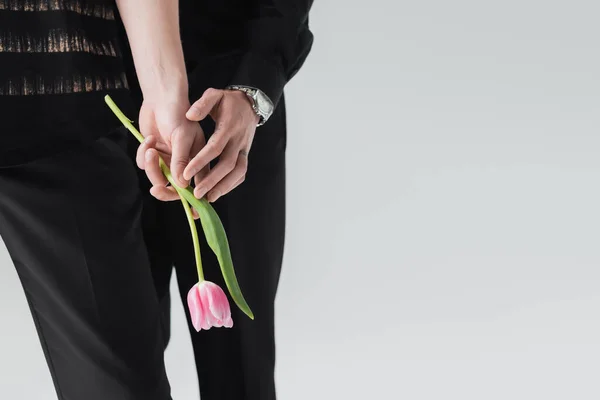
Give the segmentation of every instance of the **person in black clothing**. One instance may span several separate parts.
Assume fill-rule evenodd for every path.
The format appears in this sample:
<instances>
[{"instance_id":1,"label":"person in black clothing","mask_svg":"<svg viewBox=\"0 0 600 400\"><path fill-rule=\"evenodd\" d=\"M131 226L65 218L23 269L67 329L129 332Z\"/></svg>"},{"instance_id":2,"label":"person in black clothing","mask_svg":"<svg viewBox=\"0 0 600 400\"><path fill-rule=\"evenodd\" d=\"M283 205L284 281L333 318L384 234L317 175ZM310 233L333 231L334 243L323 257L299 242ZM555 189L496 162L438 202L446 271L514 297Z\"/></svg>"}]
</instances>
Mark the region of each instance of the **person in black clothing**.
<instances>
[{"instance_id":1,"label":"person in black clothing","mask_svg":"<svg viewBox=\"0 0 600 400\"><path fill-rule=\"evenodd\" d=\"M187 80L179 31L178 4L175 0L100 0L0 0L0 233L14 263L28 302L59 400L170 400L171 396L164 364L164 338L161 329L160 311L141 228L142 195L136 170L127 153L128 136L117 128L120 124L104 104L103 97L108 93L129 115L133 105L129 91L118 33L117 6L127 31L144 100L140 121L145 131L158 134L170 147L173 157L172 170L181 176L186 165L181 163L204 138L197 123L188 120L185 115L190 106Z\"/></svg>"},{"instance_id":2,"label":"person in black clothing","mask_svg":"<svg viewBox=\"0 0 600 400\"><path fill-rule=\"evenodd\" d=\"M253 322L233 307L234 326L232 330L215 329L198 333L189 324L202 400L272 400L276 398L274 379L275 355L274 322L274 303L282 263L285 227L285 164L286 130L284 87L302 66L312 46L313 38L308 25L308 13L313 1L245 1L218 2L182 0L180 4L181 32L185 61L189 79L191 109L187 116L195 121L200 120L206 137L227 137L223 153L202 151L188 167L202 169L208 161L213 161L211 172L226 169L216 178L207 171L196 183L196 197L207 195L221 217L228 235L240 285L256 316ZM148 191L162 201L179 199L157 168L157 153L152 149L156 142L151 140L139 147L137 154L138 165L145 169L152 181L141 179L145 193L143 226L158 295L165 309L165 334L168 338L169 284L172 270L175 265L181 298L185 306L188 291L197 281L193 250L186 219L179 203L165 203L152 197ZM206 278L224 286L217 262L211 251L203 251ZM137 142L131 141L133 148L137 148Z\"/></svg>"},{"instance_id":3,"label":"person in black clothing","mask_svg":"<svg viewBox=\"0 0 600 400\"><path fill-rule=\"evenodd\" d=\"M102 101L107 93L130 115L135 106L128 88L137 84L128 81L117 29L119 16L126 28L142 98L139 124L148 141L140 148L138 160L153 182L152 194L169 201L173 193L164 186L157 165L158 150L163 151L180 186L196 181L196 195L214 201L243 180L256 124L267 123L255 140L246 184L217 203L231 240L239 277L258 317L256 325L247 325L238 315L236 324L242 329L211 331L205 336L209 343L219 333L223 334L222 358L215 355L218 349L204 351L216 364L201 364L200 368L215 368L203 375L201 384L227 370L237 376L244 385L234 385L236 392L265 399L274 396L271 371L273 363L272 312L283 238L283 150L285 144L282 88L302 62L313 39L306 27L307 4L279 8L269 3L240 2L230 9L223 4L183 3L181 12L186 22L180 33L178 0L85 0L0 0L0 114L3 128L0 137L0 232L19 275L54 383L59 400L170 400L171 396L164 365L165 344L155 283L160 260L185 254L176 250L180 243L151 255L143 238L141 210L143 199L136 170L126 152L131 142ZM209 113L217 122L217 128L205 147L210 128L196 123ZM259 286L252 268L258 268L264 263L266 284ZM222 389L204 383L204 393L219 393ZM268 196L274 212L263 204L260 193ZM210 172L205 164L219 155L219 160ZM218 89L207 91L200 102L190 105L211 85ZM224 90L228 82L246 86ZM186 20L187 13L200 16L197 21ZM184 64L182 41L188 59ZM237 112L240 118L224 118Z\"/></svg>"}]
</instances>

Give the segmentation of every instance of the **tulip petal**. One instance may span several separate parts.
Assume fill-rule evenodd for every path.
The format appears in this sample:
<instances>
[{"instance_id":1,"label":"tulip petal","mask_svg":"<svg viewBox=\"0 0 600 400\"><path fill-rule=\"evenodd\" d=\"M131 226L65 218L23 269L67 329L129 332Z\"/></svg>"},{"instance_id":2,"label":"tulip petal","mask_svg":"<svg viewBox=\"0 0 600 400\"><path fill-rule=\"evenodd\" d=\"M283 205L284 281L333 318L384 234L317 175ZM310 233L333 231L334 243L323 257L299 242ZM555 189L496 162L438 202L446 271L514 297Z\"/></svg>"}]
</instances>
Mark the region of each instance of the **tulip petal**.
<instances>
[{"instance_id":1,"label":"tulip petal","mask_svg":"<svg viewBox=\"0 0 600 400\"><path fill-rule=\"evenodd\" d=\"M202 302L205 318L210 326L217 327L222 327L227 324L232 325L227 321L231 320L231 311L227 297L222 289L217 285L212 282L204 281L199 286L199 291Z\"/></svg>"},{"instance_id":2,"label":"tulip petal","mask_svg":"<svg viewBox=\"0 0 600 400\"><path fill-rule=\"evenodd\" d=\"M231 317L231 312L228 300L223 290L217 285L209 281L209 285L207 285L207 296L209 311L215 318L221 322Z\"/></svg>"},{"instance_id":3,"label":"tulip petal","mask_svg":"<svg viewBox=\"0 0 600 400\"><path fill-rule=\"evenodd\" d=\"M200 331L203 327L203 323L205 318L205 313L198 288L198 283L189 290L187 298L189 310L192 324L196 331Z\"/></svg>"}]
</instances>

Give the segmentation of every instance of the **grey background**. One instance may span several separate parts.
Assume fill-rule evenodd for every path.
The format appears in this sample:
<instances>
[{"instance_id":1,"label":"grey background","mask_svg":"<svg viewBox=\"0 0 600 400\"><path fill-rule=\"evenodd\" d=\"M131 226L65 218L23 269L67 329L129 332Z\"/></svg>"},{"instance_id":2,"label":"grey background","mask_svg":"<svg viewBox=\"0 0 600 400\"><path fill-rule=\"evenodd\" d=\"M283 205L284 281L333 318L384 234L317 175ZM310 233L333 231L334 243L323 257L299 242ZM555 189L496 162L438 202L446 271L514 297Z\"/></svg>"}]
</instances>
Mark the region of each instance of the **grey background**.
<instances>
[{"instance_id":1,"label":"grey background","mask_svg":"<svg viewBox=\"0 0 600 400\"><path fill-rule=\"evenodd\" d=\"M287 95L289 109L288 232L285 262L278 300L278 386L280 399L357 399L461 400L600 399L600 229L599 150L600 107L598 2L594 1L511 0L493 1L377 1L317 1L311 19L317 42L306 66L290 85ZM54 399L54 394L24 297L10 261L3 248L0 252L0 386L3 399ZM173 343L166 355L175 400L197 399L196 381L181 306L175 308Z\"/></svg>"}]
</instances>

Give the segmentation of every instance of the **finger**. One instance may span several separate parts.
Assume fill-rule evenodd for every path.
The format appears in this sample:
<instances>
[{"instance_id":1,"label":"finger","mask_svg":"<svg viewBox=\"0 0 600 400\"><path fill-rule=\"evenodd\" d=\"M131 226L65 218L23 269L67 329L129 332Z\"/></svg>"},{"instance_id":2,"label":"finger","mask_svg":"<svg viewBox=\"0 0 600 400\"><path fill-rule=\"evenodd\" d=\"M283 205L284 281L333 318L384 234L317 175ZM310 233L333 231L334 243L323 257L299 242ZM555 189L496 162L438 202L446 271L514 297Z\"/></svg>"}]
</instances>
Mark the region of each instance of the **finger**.
<instances>
[{"instance_id":1,"label":"finger","mask_svg":"<svg viewBox=\"0 0 600 400\"><path fill-rule=\"evenodd\" d=\"M153 148L158 151L159 155L166 163L170 163L170 150L166 144L158 139L156 136L150 136L146 138L138 148L136 155L136 163L140 169L145 169L145 162L146 153L148 149Z\"/></svg>"},{"instance_id":2,"label":"finger","mask_svg":"<svg viewBox=\"0 0 600 400\"><path fill-rule=\"evenodd\" d=\"M228 193L244 181L247 170L247 156L240 151L235 168L227 175L215 185L213 189L208 194L206 199L210 202L215 202L222 196Z\"/></svg>"},{"instance_id":3,"label":"finger","mask_svg":"<svg viewBox=\"0 0 600 400\"><path fill-rule=\"evenodd\" d=\"M201 198L213 189L217 184L237 167L239 155L239 151L237 147L229 144L225 149L218 162L211 170L206 177L199 182L195 189L194 193L197 198ZM245 173L245 168L242 173ZM234 182L240 177L238 177Z\"/></svg>"},{"instance_id":4,"label":"finger","mask_svg":"<svg viewBox=\"0 0 600 400\"><path fill-rule=\"evenodd\" d=\"M196 135L195 141L190 154L195 155L199 153L206 144L204 133L200 127L201 134ZM196 184L200 181L207 175L210 170L210 165L208 165L199 172L194 176L194 181Z\"/></svg>"},{"instance_id":5,"label":"finger","mask_svg":"<svg viewBox=\"0 0 600 400\"><path fill-rule=\"evenodd\" d=\"M192 207L192 210L193 218L197 220L198 218L199 220L199 215L196 209Z\"/></svg>"},{"instance_id":6,"label":"finger","mask_svg":"<svg viewBox=\"0 0 600 400\"><path fill-rule=\"evenodd\" d=\"M190 160L190 155L191 149L194 144L194 140L195 132L191 131L191 127L188 125L182 125L175 129L171 136L172 156L170 165L171 171L175 180L176 184L182 188L186 188L189 184L189 179L184 178L184 172Z\"/></svg>"},{"instance_id":7,"label":"finger","mask_svg":"<svg viewBox=\"0 0 600 400\"><path fill-rule=\"evenodd\" d=\"M204 93L201 98L194 103L187 112L186 115L187 118L192 121L200 121L207 117L211 112L219 103L223 97L224 93L222 90L218 90L213 88L208 88Z\"/></svg>"},{"instance_id":8,"label":"finger","mask_svg":"<svg viewBox=\"0 0 600 400\"><path fill-rule=\"evenodd\" d=\"M178 200L179 196L174 187L166 187L154 186L150 189L150 193L157 199L163 201L171 201Z\"/></svg>"},{"instance_id":9,"label":"finger","mask_svg":"<svg viewBox=\"0 0 600 400\"><path fill-rule=\"evenodd\" d=\"M195 186L196 188L204 178L209 174L210 170L210 166L207 165L204 169L202 169L199 173L194 176L194 180Z\"/></svg>"},{"instance_id":10,"label":"finger","mask_svg":"<svg viewBox=\"0 0 600 400\"><path fill-rule=\"evenodd\" d=\"M198 152L188 164L184 171L184 178L189 179L200 172L203 169L213 160L220 156L228 145L230 138L228 131L230 130L224 126L223 128L217 129L213 134L206 145Z\"/></svg>"},{"instance_id":11,"label":"finger","mask_svg":"<svg viewBox=\"0 0 600 400\"><path fill-rule=\"evenodd\" d=\"M142 106L141 110L140 108L139 121L140 132L144 137L153 136L158 136L160 133L156 126L155 120L155 116L154 112L151 107L146 107Z\"/></svg>"},{"instance_id":12,"label":"finger","mask_svg":"<svg viewBox=\"0 0 600 400\"><path fill-rule=\"evenodd\" d=\"M166 163L168 158L170 161L171 155L171 148L165 142L160 139L160 137L157 137L155 145L153 146L159 153L159 154L163 159Z\"/></svg>"},{"instance_id":13,"label":"finger","mask_svg":"<svg viewBox=\"0 0 600 400\"><path fill-rule=\"evenodd\" d=\"M136 163L139 168L143 170L145 169L146 152L155 145L157 139L153 136L148 136L140 145L137 150L136 157Z\"/></svg>"},{"instance_id":14,"label":"finger","mask_svg":"<svg viewBox=\"0 0 600 400\"><path fill-rule=\"evenodd\" d=\"M179 197L174 187L167 187L168 181L160 168L159 155L156 149L151 148L147 150L145 157L146 173L153 186L150 190L150 193L159 200L166 201L170 201L177 200Z\"/></svg>"},{"instance_id":15,"label":"finger","mask_svg":"<svg viewBox=\"0 0 600 400\"><path fill-rule=\"evenodd\" d=\"M146 151L145 156L145 170L148 177L153 186L160 187L166 187L168 183L167 179L164 175L160 167L159 160L159 155L156 149L151 148Z\"/></svg>"},{"instance_id":16,"label":"finger","mask_svg":"<svg viewBox=\"0 0 600 400\"><path fill-rule=\"evenodd\" d=\"M237 188L240 185L245 181L245 174L243 177L236 182L230 190L230 192Z\"/></svg>"}]
</instances>

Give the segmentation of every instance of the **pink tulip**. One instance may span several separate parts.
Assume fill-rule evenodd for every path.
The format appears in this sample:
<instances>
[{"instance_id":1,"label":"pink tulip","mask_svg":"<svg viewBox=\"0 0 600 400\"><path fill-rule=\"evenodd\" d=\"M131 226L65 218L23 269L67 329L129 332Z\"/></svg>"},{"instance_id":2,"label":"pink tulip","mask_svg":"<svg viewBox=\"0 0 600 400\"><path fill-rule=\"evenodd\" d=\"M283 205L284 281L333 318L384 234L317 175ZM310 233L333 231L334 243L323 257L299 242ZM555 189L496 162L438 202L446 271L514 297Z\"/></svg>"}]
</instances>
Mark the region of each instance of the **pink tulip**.
<instances>
[{"instance_id":1,"label":"pink tulip","mask_svg":"<svg viewBox=\"0 0 600 400\"><path fill-rule=\"evenodd\" d=\"M207 330L213 327L224 327L231 328L233 325L229 303L224 291L216 284L208 281L203 281L194 285L190 290L187 297L192 323L197 332L202 329Z\"/></svg>"}]
</instances>

